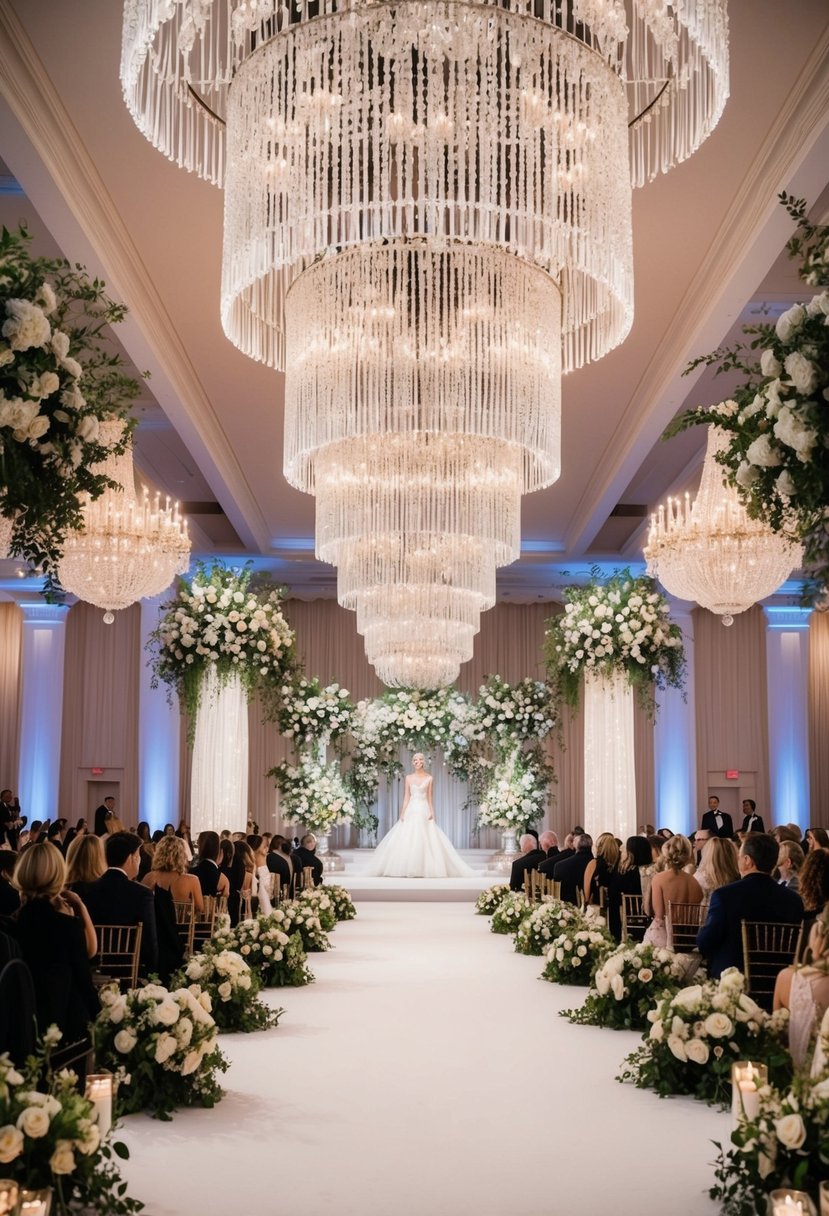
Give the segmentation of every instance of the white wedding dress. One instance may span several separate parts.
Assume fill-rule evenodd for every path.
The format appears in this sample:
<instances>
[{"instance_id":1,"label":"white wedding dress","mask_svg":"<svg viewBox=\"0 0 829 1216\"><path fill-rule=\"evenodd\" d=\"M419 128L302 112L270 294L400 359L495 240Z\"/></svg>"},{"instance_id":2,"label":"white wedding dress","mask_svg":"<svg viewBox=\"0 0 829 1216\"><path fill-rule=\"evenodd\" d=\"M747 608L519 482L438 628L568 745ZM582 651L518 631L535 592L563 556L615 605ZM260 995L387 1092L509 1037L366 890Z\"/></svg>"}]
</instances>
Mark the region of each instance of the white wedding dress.
<instances>
[{"instance_id":1,"label":"white wedding dress","mask_svg":"<svg viewBox=\"0 0 829 1216\"><path fill-rule=\"evenodd\" d=\"M404 819L397 822L379 844L366 871L367 876L386 877L412 877L435 878L476 877L475 871L462 860L445 834L430 817L427 790L432 778L428 777L419 783L411 779L409 800Z\"/></svg>"}]
</instances>

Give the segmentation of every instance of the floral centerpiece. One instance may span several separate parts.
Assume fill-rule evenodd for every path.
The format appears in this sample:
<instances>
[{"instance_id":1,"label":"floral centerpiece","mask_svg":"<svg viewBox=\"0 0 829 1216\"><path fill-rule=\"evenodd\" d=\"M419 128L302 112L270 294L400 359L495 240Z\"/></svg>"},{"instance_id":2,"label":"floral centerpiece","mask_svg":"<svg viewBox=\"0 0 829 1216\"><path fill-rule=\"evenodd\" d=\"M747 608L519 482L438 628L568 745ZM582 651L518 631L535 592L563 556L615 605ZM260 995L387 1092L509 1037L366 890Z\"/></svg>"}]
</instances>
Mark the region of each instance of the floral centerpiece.
<instances>
[{"instance_id":1,"label":"floral centerpiece","mask_svg":"<svg viewBox=\"0 0 829 1216\"><path fill-rule=\"evenodd\" d=\"M288 822L303 824L306 829L326 837L335 826L352 822L358 814L355 799L345 783L339 762L324 763L306 753L301 756L297 765L284 761L270 770L267 774L274 778L281 795L280 815Z\"/></svg>"},{"instance_id":2,"label":"floral centerpiece","mask_svg":"<svg viewBox=\"0 0 829 1216\"><path fill-rule=\"evenodd\" d=\"M603 960L595 972L590 990L583 1006L577 1009L565 1010L561 1013L572 1022L621 1029L646 1030L650 1025L647 1015L661 996L678 991L686 974L687 956L678 956L673 951L648 945L623 944Z\"/></svg>"},{"instance_id":3,"label":"floral centerpiece","mask_svg":"<svg viewBox=\"0 0 829 1216\"><path fill-rule=\"evenodd\" d=\"M210 567L200 564L193 578L181 580L176 598L166 605L160 624L152 636L154 682L160 680L176 689L193 727L201 699L204 675L214 669L221 684L238 675L249 699L258 691L275 696L294 660L294 635L281 610L282 593L273 586L255 584L251 567L233 571L216 562Z\"/></svg>"},{"instance_id":4,"label":"floral centerpiece","mask_svg":"<svg viewBox=\"0 0 829 1216\"><path fill-rule=\"evenodd\" d=\"M741 1120L731 1136L733 1148L725 1149L718 1143L719 1154L715 1170L717 1182L710 1192L711 1198L719 1201L721 1211L727 1216L752 1216L758 1212L765 1212L768 1193L779 1188L791 1188L808 1193L819 1210L819 1184L829 1176L829 1075L824 1073L816 1078L795 1076L790 1085L779 1090L764 1085L758 1092L759 1112L755 1119Z\"/></svg>"},{"instance_id":5,"label":"floral centerpiece","mask_svg":"<svg viewBox=\"0 0 829 1216\"><path fill-rule=\"evenodd\" d=\"M62 1036L54 1026L48 1029L37 1051L20 1071L11 1062L7 1053L0 1056L0 1173L30 1191L54 1188L57 1211L63 1214L80 1211L110 1216L139 1212L143 1204L127 1196L115 1158L129 1158L128 1148L120 1142L101 1138L94 1105L77 1090L78 1078L70 1069L54 1074L49 1061L52 1050Z\"/></svg>"},{"instance_id":6,"label":"floral centerpiece","mask_svg":"<svg viewBox=\"0 0 829 1216\"><path fill-rule=\"evenodd\" d=\"M539 769L536 756L532 753L524 753L515 748L506 755L497 765L479 804L478 821L479 826L492 826L507 829L515 829L537 821L543 817L547 801L549 776L544 768Z\"/></svg>"},{"instance_id":7,"label":"floral centerpiece","mask_svg":"<svg viewBox=\"0 0 829 1216\"><path fill-rule=\"evenodd\" d=\"M314 977L306 965L307 958L301 934L293 931L293 918L285 911L286 905L282 905L269 915L241 921L234 927L224 924L215 931L210 947L219 951L227 950L239 954L257 975L263 987L302 986L313 981Z\"/></svg>"},{"instance_id":8,"label":"floral centerpiece","mask_svg":"<svg viewBox=\"0 0 829 1216\"><path fill-rule=\"evenodd\" d=\"M316 887L318 888L307 889L300 893L295 902L298 907L311 911L318 920L322 929L326 933L333 931L336 927L337 919L333 903L326 887Z\"/></svg>"},{"instance_id":9,"label":"floral centerpiece","mask_svg":"<svg viewBox=\"0 0 829 1216\"><path fill-rule=\"evenodd\" d=\"M551 982L588 985L602 960L615 944L611 934L595 917L591 923L574 923L552 941L545 954L546 964L541 977Z\"/></svg>"},{"instance_id":10,"label":"floral centerpiece","mask_svg":"<svg viewBox=\"0 0 829 1216\"><path fill-rule=\"evenodd\" d=\"M147 1109L160 1119L167 1119L176 1107L198 1105L211 1108L223 1095L215 1073L227 1070L228 1065L217 1046L217 1026L212 1016L210 995L195 985L169 990L159 984L151 983L121 995L116 985L105 986L100 993L102 1008L93 1026L93 1040L99 1063L110 1070L127 1069L131 1080L119 1085L117 1106L124 1115Z\"/></svg>"},{"instance_id":11,"label":"floral centerpiece","mask_svg":"<svg viewBox=\"0 0 829 1216\"><path fill-rule=\"evenodd\" d=\"M325 889L332 904L336 921L340 922L355 919L358 914L352 898L347 889L336 884L326 883Z\"/></svg>"},{"instance_id":12,"label":"floral centerpiece","mask_svg":"<svg viewBox=\"0 0 829 1216\"><path fill-rule=\"evenodd\" d=\"M647 1015L651 1025L645 1044L627 1058L619 1079L634 1082L639 1088L652 1088L661 1096L672 1094L688 1094L712 1104L728 1105L731 1100L731 1066L734 1061L747 1060L767 1064L772 1082L791 1073L791 1061L785 1041L788 1013L784 1008L769 1016L746 994L744 976L735 968L728 968L719 979L687 986L676 993L665 995Z\"/></svg>"},{"instance_id":13,"label":"floral centerpiece","mask_svg":"<svg viewBox=\"0 0 829 1216\"><path fill-rule=\"evenodd\" d=\"M515 950L520 953L535 956L542 956L557 937L575 925L584 926L584 919L576 907L568 902L547 898L535 906L531 914L520 922L515 935Z\"/></svg>"},{"instance_id":14,"label":"floral centerpiece","mask_svg":"<svg viewBox=\"0 0 829 1216\"><path fill-rule=\"evenodd\" d=\"M702 364L716 368L717 373L738 373L741 381L724 407L700 408L683 413L665 435L670 435L694 425L714 423L729 435L728 448L718 456L732 485L736 485L750 515L764 520L776 531L795 536L805 545L805 564L813 579L811 598L825 594L829 583L829 532L826 525L829 500L829 290L829 226L809 223L805 202L782 193L780 198L797 227L787 247L790 256L799 260L801 279L816 292L808 301L791 306L772 324L745 327L744 333L751 341L696 358L688 368L689 372Z\"/></svg>"},{"instance_id":15,"label":"floral centerpiece","mask_svg":"<svg viewBox=\"0 0 829 1216\"><path fill-rule=\"evenodd\" d=\"M61 555L65 534L82 526L82 495L98 498L111 483L103 474L91 471L109 455L125 451L131 429L128 424L118 445L106 448L99 439L99 422L109 418L125 418L140 386L125 372L123 358L114 350L107 328L124 320L126 309L106 296L103 282L90 280L82 268L61 260L31 257L26 229L13 233L3 228L0 237L0 513L12 524L10 551L52 574Z\"/></svg>"},{"instance_id":16,"label":"floral centerpiece","mask_svg":"<svg viewBox=\"0 0 829 1216\"><path fill-rule=\"evenodd\" d=\"M548 622L545 640L545 652L550 680L556 695L573 708L578 708L581 680L585 673L601 676L621 672L637 693L641 704L653 713L654 703L652 688L683 687L685 660L681 630L670 620L668 603L651 579L634 577L626 569L601 582L595 569L593 581L583 587L572 586L565 589L565 611Z\"/></svg>"},{"instance_id":17,"label":"floral centerpiece","mask_svg":"<svg viewBox=\"0 0 829 1216\"><path fill-rule=\"evenodd\" d=\"M298 750L319 743L326 743L341 736L349 729L355 706L350 702L348 690L335 683L330 684L323 688L316 677L309 679L303 676L291 684L283 684L276 714L276 720L282 735L293 740Z\"/></svg>"},{"instance_id":18,"label":"floral centerpiece","mask_svg":"<svg viewBox=\"0 0 829 1216\"><path fill-rule=\"evenodd\" d=\"M494 674L480 687L477 710L481 726L488 736L496 741L500 752L511 751L516 745L529 740L539 741L547 736L557 723L548 687L541 681L527 678L512 686Z\"/></svg>"},{"instance_id":19,"label":"floral centerpiece","mask_svg":"<svg viewBox=\"0 0 829 1216\"><path fill-rule=\"evenodd\" d=\"M508 884L498 883L481 892L475 903L475 913L484 916L492 916L505 898L511 894Z\"/></svg>"},{"instance_id":20,"label":"floral centerpiece","mask_svg":"<svg viewBox=\"0 0 829 1216\"><path fill-rule=\"evenodd\" d=\"M530 915L534 906L522 892L514 892L510 891L499 903L492 916L490 928L493 933L502 934L512 934L516 931L521 920Z\"/></svg>"},{"instance_id":21,"label":"floral centerpiece","mask_svg":"<svg viewBox=\"0 0 829 1216\"><path fill-rule=\"evenodd\" d=\"M239 953L227 950L207 950L193 956L171 981L171 987L183 987L193 984L193 995L198 997L198 990L207 992L211 1001L211 1012L219 1032L250 1032L275 1026L284 1010L272 1010L259 999L258 994L262 985L261 979Z\"/></svg>"}]
</instances>

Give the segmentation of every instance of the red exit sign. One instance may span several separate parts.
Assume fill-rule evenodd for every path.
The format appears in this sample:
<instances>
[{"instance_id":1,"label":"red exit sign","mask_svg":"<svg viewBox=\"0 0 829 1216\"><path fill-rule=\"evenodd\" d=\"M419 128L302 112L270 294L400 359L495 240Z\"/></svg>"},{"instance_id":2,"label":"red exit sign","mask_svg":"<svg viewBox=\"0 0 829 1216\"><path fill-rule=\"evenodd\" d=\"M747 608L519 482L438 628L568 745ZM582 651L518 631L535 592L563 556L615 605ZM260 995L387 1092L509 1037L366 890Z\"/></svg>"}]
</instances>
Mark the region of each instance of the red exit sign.
<instances>
[{"instance_id":1,"label":"red exit sign","mask_svg":"<svg viewBox=\"0 0 829 1216\"><path fill-rule=\"evenodd\" d=\"M101 776L105 770L100 767L92 767L91 770L91 776Z\"/></svg>"},{"instance_id":2,"label":"red exit sign","mask_svg":"<svg viewBox=\"0 0 829 1216\"><path fill-rule=\"evenodd\" d=\"M739 778L739 770L734 769L732 770L726 770L725 775L727 779L731 780L735 780Z\"/></svg>"}]
</instances>

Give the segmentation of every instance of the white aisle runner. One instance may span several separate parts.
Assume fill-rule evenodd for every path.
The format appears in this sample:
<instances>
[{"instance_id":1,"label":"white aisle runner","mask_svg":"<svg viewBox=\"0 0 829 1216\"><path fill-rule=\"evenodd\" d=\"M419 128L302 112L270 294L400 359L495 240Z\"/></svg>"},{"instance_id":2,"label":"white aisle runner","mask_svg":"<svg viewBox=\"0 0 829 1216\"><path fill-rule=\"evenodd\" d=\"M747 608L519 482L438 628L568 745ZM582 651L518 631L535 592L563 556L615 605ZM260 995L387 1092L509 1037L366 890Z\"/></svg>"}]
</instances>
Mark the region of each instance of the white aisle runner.
<instances>
[{"instance_id":1,"label":"white aisle runner","mask_svg":"<svg viewBox=\"0 0 829 1216\"><path fill-rule=\"evenodd\" d=\"M663 1100L613 1080L622 1059L639 1042L636 1034L570 1025L557 1011L580 1001L583 991L540 982L541 960L514 955L510 938L490 935L488 920L474 916L468 903L360 903L357 920L340 926L332 936L337 949L308 959L318 981L307 988L271 991L266 998L287 1008L280 1027L265 1033L221 1038L232 1067L225 1076L226 1096L214 1111L180 1110L169 1125L138 1116L127 1120L125 1138L133 1154L125 1169L133 1194L146 1201L146 1216L329 1216L565 1216L662 1216L715 1216L706 1192L713 1180L711 1140L728 1140L731 1118L688 1099Z\"/></svg>"}]
</instances>

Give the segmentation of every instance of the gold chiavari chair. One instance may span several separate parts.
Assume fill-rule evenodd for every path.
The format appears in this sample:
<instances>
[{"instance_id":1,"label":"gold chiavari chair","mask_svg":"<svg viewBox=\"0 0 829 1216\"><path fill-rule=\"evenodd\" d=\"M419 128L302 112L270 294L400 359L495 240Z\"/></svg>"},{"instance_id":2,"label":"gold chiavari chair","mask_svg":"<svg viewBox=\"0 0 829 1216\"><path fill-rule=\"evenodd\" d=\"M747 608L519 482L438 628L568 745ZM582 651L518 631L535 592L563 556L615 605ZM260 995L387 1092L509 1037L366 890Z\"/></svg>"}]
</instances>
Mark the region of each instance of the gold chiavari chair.
<instances>
[{"instance_id":1,"label":"gold chiavari chair","mask_svg":"<svg viewBox=\"0 0 829 1216\"><path fill-rule=\"evenodd\" d=\"M240 894L239 920L248 920L253 918L252 894L250 892Z\"/></svg>"},{"instance_id":2,"label":"gold chiavari chair","mask_svg":"<svg viewBox=\"0 0 829 1216\"><path fill-rule=\"evenodd\" d=\"M98 974L108 980L117 980L122 988L133 988L137 987L143 925L95 925L98 942L98 955L94 966Z\"/></svg>"},{"instance_id":3,"label":"gold chiavari chair","mask_svg":"<svg viewBox=\"0 0 829 1216\"><path fill-rule=\"evenodd\" d=\"M198 951L210 941L215 930L216 919L219 914L219 904L224 901L226 911L226 901L225 897L205 896L203 914L193 917L193 926L192 951Z\"/></svg>"},{"instance_id":4,"label":"gold chiavari chair","mask_svg":"<svg viewBox=\"0 0 829 1216\"><path fill-rule=\"evenodd\" d=\"M272 904L274 907L282 901L282 883L281 876L277 873L271 874L271 881L270 896Z\"/></svg>"},{"instance_id":5,"label":"gold chiavari chair","mask_svg":"<svg viewBox=\"0 0 829 1216\"><path fill-rule=\"evenodd\" d=\"M747 994L759 1005L770 1012L772 1005L772 999L777 976L782 969L794 962L799 952L803 931L802 923L755 922L742 920L742 942Z\"/></svg>"},{"instance_id":6,"label":"gold chiavari chair","mask_svg":"<svg viewBox=\"0 0 829 1216\"><path fill-rule=\"evenodd\" d=\"M706 900L698 904L678 901L668 901L666 919L667 947L678 953L696 953L696 940L700 927L704 924L707 917L708 906Z\"/></svg>"},{"instance_id":7,"label":"gold chiavari chair","mask_svg":"<svg viewBox=\"0 0 829 1216\"><path fill-rule=\"evenodd\" d=\"M641 942L652 919L650 915L645 912L643 896L634 894L622 894L621 915L622 939L628 941Z\"/></svg>"},{"instance_id":8,"label":"gold chiavari chair","mask_svg":"<svg viewBox=\"0 0 829 1216\"><path fill-rule=\"evenodd\" d=\"M174 901L174 907L178 932L187 956L192 955L194 947L195 915L195 907L192 900Z\"/></svg>"},{"instance_id":9,"label":"gold chiavari chair","mask_svg":"<svg viewBox=\"0 0 829 1216\"><path fill-rule=\"evenodd\" d=\"M527 870L524 875L524 891L528 900L533 903L540 903L545 893L545 878L536 870Z\"/></svg>"},{"instance_id":10,"label":"gold chiavari chair","mask_svg":"<svg viewBox=\"0 0 829 1216\"><path fill-rule=\"evenodd\" d=\"M314 880L314 872L313 867L307 866L302 869L300 885L300 890L314 890L315 885Z\"/></svg>"}]
</instances>

